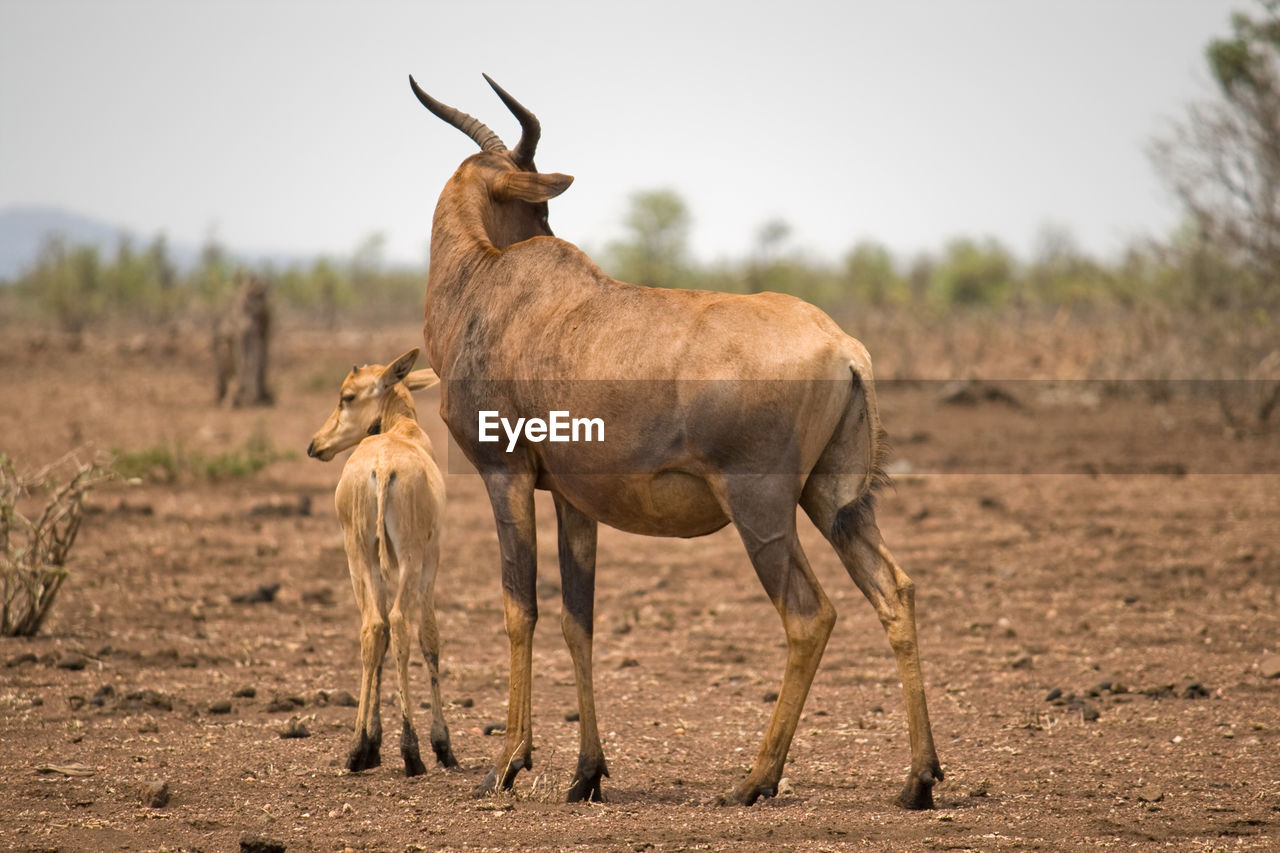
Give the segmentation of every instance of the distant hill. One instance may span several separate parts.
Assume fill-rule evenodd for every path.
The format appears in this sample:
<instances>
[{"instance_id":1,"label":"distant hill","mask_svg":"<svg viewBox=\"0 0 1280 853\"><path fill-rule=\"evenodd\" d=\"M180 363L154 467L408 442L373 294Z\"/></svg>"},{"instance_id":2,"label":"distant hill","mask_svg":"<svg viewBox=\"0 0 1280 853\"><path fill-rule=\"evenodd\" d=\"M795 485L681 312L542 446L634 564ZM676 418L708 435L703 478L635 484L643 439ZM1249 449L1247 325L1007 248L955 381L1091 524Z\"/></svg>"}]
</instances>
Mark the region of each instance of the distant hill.
<instances>
[{"instance_id":1,"label":"distant hill","mask_svg":"<svg viewBox=\"0 0 1280 853\"><path fill-rule=\"evenodd\" d=\"M127 235L138 249L144 248L156 238L156 233L140 234L99 219L55 208L36 206L20 206L0 209L0 282L12 282L35 264L42 246L49 235L61 235L69 245L93 245L108 257L114 252L122 235ZM277 252L243 251L228 247L228 255L254 267L268 262L278 268L310 263L311 257ZM166 248L170 259L180 270L193 267L199 256L199 248L181 243L168 242Z\"/></svg>"},{"instance_id":2,"label":"distant hill","mask_svg":"<svg viewBox=\"0 0 1280 853\"><path fill-rule=\"evenodd\" d=\"M119 230L106 223L52 208L32 207L0 209L0 279L12 281L32 265L45 238L51 234L62 234L72 243L84 243L100 246L114 245L118 238Z\"/></svg>"}]
</instances>

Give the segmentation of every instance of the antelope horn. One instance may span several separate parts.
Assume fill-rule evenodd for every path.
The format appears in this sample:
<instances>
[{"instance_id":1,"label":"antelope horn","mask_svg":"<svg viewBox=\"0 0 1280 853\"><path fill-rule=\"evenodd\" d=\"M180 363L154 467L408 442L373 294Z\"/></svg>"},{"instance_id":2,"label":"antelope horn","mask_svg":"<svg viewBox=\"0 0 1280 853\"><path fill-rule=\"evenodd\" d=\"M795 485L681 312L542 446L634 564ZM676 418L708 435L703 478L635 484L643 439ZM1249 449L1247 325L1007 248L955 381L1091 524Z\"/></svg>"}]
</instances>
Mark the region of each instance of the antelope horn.
<instances>
[{"instance_id":1,"label":"antelope horn","mask_svg":"<svg viewBox=\"0 0 1280 853\"><path fill-rule=\"evenodd\" d=\"M503 152L508 150L498 135L477 119L437 100L422 90L411 75L409 79L413 92L421 103L436 116L464 133L479 145L483 151Z\"/></svg>"},{"instance_id":2,"label":"antelope horn","mask_svg":"<svg viewBox=\"0 0 1280 853\"><path fill-rule=\"evenodd\" d=\"M522 129L522 135L513 153L513 158L518 165L532 170L534 154L540 138L540 123L535 115L514 98L492 79L487 74L483 74L484 78L510 111L518 120Z\"/></svg>"}]
</instances>

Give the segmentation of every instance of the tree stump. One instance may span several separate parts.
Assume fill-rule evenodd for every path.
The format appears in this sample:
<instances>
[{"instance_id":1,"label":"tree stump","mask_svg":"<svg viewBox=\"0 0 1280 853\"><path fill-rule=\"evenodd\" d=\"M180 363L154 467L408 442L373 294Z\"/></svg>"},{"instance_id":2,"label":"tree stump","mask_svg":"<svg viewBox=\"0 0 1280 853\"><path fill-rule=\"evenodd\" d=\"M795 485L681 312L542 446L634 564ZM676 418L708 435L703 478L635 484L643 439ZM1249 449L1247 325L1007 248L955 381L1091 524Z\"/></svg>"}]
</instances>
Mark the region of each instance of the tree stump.
<instances>
[{"instance_id":1,"label":"tree stump","mask_svg":"<svg viewBox=\"0 0 1280 853\"><path fill-rule=\"evenodd\" d=\"M271 321L268 287L264 282L248 274L241 273L229 306L215 324L213 339L213 351L216 368L216 399L221 404L236 408L248 406L270 406L274 401L267 384L268 356Z\"/></svg>"}]
</instances>

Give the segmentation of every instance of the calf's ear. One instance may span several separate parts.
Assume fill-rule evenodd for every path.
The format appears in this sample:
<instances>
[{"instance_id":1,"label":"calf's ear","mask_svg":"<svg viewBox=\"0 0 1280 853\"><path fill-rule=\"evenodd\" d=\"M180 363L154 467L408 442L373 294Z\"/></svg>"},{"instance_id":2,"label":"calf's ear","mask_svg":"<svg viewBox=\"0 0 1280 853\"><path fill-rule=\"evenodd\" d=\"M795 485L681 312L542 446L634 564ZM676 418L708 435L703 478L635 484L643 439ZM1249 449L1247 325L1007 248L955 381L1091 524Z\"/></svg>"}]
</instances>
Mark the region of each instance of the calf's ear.
<instances>
[{"instance_id":1,"label":"calf's ear","mask_svg":"<svg viewBox=\"0 0 1280 853\"><path fill-rule=\"evenodd\" d=\"M379 381L382 386L388 388L405 379L409 374L419 355L419 348L414 348L400 356L383 370Z\"/></svg>"},{"instance_id":2,"label":"calf's ear","mask_svg":"<svg viewBox=\"0 0 1280 853\"><path fill-rule=\"evenodd\" d=\"M540 173L516 171L503 173L496 179L493 192L495 198L501 201L517 200L533 203L544 202L561 194L569 187L574 180L572 176L559 173Z\"/></svg>"}]
</instances>

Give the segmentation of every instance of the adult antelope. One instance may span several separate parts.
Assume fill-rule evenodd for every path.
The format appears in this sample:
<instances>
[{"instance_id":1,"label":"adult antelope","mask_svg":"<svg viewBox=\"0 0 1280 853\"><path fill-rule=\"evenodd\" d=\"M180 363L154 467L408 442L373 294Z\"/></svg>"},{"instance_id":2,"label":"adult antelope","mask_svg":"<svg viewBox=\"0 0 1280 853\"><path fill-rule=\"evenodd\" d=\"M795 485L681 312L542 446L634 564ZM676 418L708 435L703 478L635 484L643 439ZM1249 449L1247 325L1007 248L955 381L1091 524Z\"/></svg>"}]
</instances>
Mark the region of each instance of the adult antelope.
<instances>
[{"instance_id":1,"label":"adult antelope","mask_svg":"<svg viewBox=\"0 0 1280 853\"><path fill-rule=\"evenodd\" d=\"M412 627L416 625L430 680L432 724L431 745L439 763L447 767L457 766L443 714L439 677L439 637L435 618L434 587L439 561L445 495L444 482L427 435L417 423L411 391L432 387L439 380L431 369L410 372L420 352L415 347L388 365L354 366L341 385L339 403L309 444L308 455L326 462L345 449L358 445L344 466L335 496L354 592L362 616L361 643L362 675L355 734L346 765L353 773L380 765L382 665L390 640L395 652L402 719L401 754L408 777L425 773L413 719L408 677Z\"/></svg>"},{"instance_id":2,"label":"adult antelope","mask_svg":"<svg viewBox=\"0 0 1280 853\"><path fill-rule=\"evenodd\" d=\"M551 235L546 202L569 187L571 176L536 172L533 160L541 129L535 116L485 75L486 79L521 124L523 135L513 151L480 121L432 98L409 79L420 103L481 146L448 180L434 212L424 330L427 357L443 381L440 414L487 488L498 530L506 628L510 643L510 697L505 741L479 792L510 788L519 770L531 767L531 645L537 613L534 489L551 491L557 512L563 603L561 623L575 669L580 717L580 753L567 800L601 799L601 778L608 775L593 700L591 660L597 525L601 522L625 531L658 536L699 537L733 523L780 618L787 638L786 669L767 732L750 773L721 801L748 804L775 793L797 722L836 616L801 550L796 528L797 503L832 545L882 621L897 660L908 712L912 764L898 804L915 809L932 807L932 787L942 776L930 729L917 647L913 585L883 544L874 516L873 492L883 480L884 449L868 352L821 311L799 299L772 293L745 295L639 287L612 280L576 247ZM563 410L604 418L607 430L604 443L573 444L522 441L514 449L478 439L478 411L495 410L514 419Z\"/></svg>"}]
</instances>

